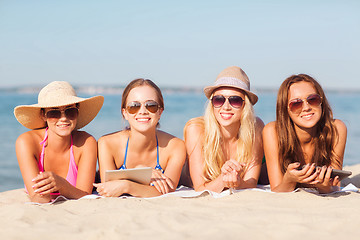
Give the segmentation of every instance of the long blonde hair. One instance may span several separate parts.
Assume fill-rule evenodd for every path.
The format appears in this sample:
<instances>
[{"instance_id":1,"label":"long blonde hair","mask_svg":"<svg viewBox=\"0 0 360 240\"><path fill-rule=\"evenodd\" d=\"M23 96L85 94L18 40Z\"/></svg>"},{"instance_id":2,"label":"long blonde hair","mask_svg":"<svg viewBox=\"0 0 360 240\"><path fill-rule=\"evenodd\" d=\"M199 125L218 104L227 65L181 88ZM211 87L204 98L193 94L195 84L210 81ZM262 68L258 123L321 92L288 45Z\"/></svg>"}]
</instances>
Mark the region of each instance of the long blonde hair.
<instances>
[{"instance_id":1,"label":"long blonde hair","mask_svg":"<svg viewBox=\"0 0 360 240\"><path fill-rule=\"evenodd\" d=\"M221 174L221 168L227 159L226 159L222 148L223 142L220 126L215 117L213 107L210 101L209 101L206 108L203 121L204 127L203 155L204 159L204 177L206 181L212 181ZM247 95L245 93L245 100L241 115L240 126L238 133L236 160L240 163L246 163L246 170L252 158L253 147L255 140L255 123L256 119L253 107ZM247 171L243 171L242 176Z\"/></svg>"}]
</instances>

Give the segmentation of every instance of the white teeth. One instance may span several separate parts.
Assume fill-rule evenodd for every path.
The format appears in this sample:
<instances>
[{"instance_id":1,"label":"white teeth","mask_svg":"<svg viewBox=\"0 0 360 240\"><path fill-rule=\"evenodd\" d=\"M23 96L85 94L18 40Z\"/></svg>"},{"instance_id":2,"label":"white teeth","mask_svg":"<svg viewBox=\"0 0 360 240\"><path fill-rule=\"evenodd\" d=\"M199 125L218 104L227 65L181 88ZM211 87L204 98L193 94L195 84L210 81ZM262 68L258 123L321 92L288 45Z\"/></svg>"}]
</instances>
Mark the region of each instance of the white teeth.
<instances>
[{"instance_id":1,"label":"white teeth","mask_svg":"<svg viewBox=\"0 0 360 240\"><path fill-rule=\"evenodd\" d=\"M228 119L229 119L234 115L230 113L221 113L219 114L223 117L221 118Z\"/></svg>"},{"instance_id":2,"label":"white teeth","mask_svg":"<svg viewBox=\"0 0 360 240\"><path fill-rule=\"evenodd\" d=\"M142 122L147 122L151 119L147 118L138 118L137 121Z\"/></svg>"},{"instance_id":3,"label":"white teeth","mask_svg":"<svg viewBox=\"0 0 360 240\"><path fill-rule=\"evenodd\" d=\"M310 118L314 115L312 112L311 114L307 114L302 116L302 118L306 118L306 119Z\"/></svg>"}]
</instances>

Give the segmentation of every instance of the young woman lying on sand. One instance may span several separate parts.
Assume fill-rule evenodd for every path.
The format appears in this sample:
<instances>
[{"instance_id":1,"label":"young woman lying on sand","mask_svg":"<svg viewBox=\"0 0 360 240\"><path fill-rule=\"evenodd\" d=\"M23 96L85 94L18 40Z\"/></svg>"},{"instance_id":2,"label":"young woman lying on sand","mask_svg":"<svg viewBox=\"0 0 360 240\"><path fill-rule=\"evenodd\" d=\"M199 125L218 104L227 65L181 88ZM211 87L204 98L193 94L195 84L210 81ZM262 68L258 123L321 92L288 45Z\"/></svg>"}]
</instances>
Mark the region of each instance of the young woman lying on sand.
<instances>
[{"instance_id":1,"label":"young woman lying on sand","mask_svg":"<svg viewBox=\"0 0 360 240\"><path fill-rule=\"evenodd\" d=\"M121 106L123 117L129 122L129 129L103 136L98 140L100 174L102 183L94 185L100 195L108 197L117 197L123 194L128 194L139 197L149 197L161 195L175 190L178 183L186 155L186 149L183 141L167 133L157 129L158 123L164 108L164 104L163 97L159 88L151 80L143 79L135 79L124 90L122 97L122 102ZM106 170L137 168L141 167L153 167L152 179L150 185L141 184L128 180L116 180L104 182L105 174Z\"/></svg>"},{"instance_id":2,"label":"young woman lying on sand","mask_svg":"<svg viewBox=\"0 0 360 240\"><path fill-rule=\"evenodd\" d=\"M345 125L342 121L333 119L332 111L327 100L323 90L317 81L306 74L292 75L284 81L280 87L277 98L276 117L276 121L266 125L263 132L264 147L270 183L272 191L281 192L289 192L300 186L316 188L321 193L328 193L337 189L339 185L339 177L330 178L332 169L342 169L344 151L346 142L347 130Z\"/></svg>"},{"instance_id":3,"label":"young woman lying on sand","mask_svg":"<svg viewBox=\"0 0 360 240\"><path fill-rule=\"evenodd\" d=\"M186 147L188 155L188 166L193 186L196 191L200 191L205 189L217 192L221 192L225 189L230 188L239 189L256 187L260 172L263 156L262 137L261 133L264 125L261 119L256 117L254 113L253 106L257 101L258 97L250 91L250 83L248 77L241 68L233 66L225 69L218 76L214 85L205 88L204 92L206 96L210 100L206 109L204 117L195 118L188 121L184 129L184 135Z\"/></svg>"},{"instance_id":4,"label":"young woman lying on sand","mask_svg":"<svg viewBox=\"0 0 360 240\"><path fill-rule=\"evenodd\" d=\"M17 106L14 110L15 117L24 126L33 130L26 132L19 136L16 142L16 152L19 165L25 185L31 201L43 203L51 201L55 197L60 194L66 197L75 199L91 193L96 170L97 150L96 140L86 132L78 130L92 121L100 110L102 106L104 98L102 96L98 96L86 99L77 97L75 91L69 83L65 82L52 82L43 88L38 95L38 103L33 105L27 105Z\"/></svg>"}]
</instances>

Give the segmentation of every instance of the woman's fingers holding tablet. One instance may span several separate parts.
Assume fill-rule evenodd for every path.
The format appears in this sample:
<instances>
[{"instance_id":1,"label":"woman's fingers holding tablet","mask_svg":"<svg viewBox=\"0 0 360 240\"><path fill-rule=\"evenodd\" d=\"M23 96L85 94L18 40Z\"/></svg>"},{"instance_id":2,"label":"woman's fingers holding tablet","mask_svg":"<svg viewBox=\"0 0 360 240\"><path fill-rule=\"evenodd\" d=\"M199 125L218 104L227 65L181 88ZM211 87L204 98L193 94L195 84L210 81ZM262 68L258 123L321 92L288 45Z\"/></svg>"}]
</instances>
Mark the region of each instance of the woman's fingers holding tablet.
<instances>
[{"instance_id":1,"label":"woman's fingers holding tablet","mask_svg":"<svg viewBox=\"0 0 360 240\"><path fill-rule=\"evenodd\" d=\"M157 190L158 191L163 194L168 193L169 191L166 181L163 179L157 178L152 180L151 185L155 187Z\"/></svg>"},{"instance_id":2,"label":"woman's fingers holding tablet","mask_svg":"<svg viewBox=\"0 0 360 240\"><path fill-rule=\"evenodd\" d=\"M167 178L161 171L157 170L153 170L151 181L151 184L149 185L153 185L160 193L164 194L169 192L169 186L170 186L172 189L173 185L171 182L172 186L169 185L168 184Z\"/></svg>"}]
</instances>

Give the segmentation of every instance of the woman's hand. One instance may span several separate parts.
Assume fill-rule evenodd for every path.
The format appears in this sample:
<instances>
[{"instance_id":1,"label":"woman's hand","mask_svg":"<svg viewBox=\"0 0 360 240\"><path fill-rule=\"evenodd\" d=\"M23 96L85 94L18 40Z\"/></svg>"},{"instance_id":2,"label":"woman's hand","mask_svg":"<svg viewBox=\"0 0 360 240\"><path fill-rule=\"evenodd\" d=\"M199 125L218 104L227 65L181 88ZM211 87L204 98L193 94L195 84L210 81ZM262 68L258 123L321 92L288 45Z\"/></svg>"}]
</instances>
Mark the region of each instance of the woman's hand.
<instances>
[{"instance_id":1,"label":"woman's hand","mask_svg":"<svg viewBox=\"0 0 360 240\"><path fill-rule=\"evenodd\" d=\"M293 183L310 184L316 184L320 181L317 178L320 172L320 168L316 169L315 164L306 164L304 168L300 169L299 170L300 164L301 163L291 163L293 164L289 164L286 172L284 175L284 181Z\"/></svg>"},{"instance_id":2,"label":"woman's hand","mask_svg":"<svg viewBox=\"0 0 360 240\"><path fill-rule=\"evenodd\" d=\"M94 183L93 186L96 187L97 192L102 196L107 197L118 197L125 193L127 193L128 181L126 180L115 180L111 181L102 183Z\"/></svg>"},{"instance_id":3,"label":"woman's hand","mask_svg":"<svg viewBox=\"0 0 360 240\"><path fill-rule=\"evenodd\" d=\"M231 188L238 188L244 180L240 177L241 172L243 171L245 167L245 163L240 163L232 159L231 159L227 161L226 161L222 167L221 170L222 178L224 186L224 187Z\"/></svg>"},{"instance_id":4,"label":"woman's hand","mask_svg":"<svg viewBox=\"0 0 360 240\"><path fill-rule=\"evenodd\" d=\"M233 172L223 175L223 179L224 187L228 188L232 188L234 189L238 188L241 184L242 180L243 181L241 177L240 176L239 172L233 171Z\"/></svg>"},{"instance_id":5,"label":"woman's hand","mask_svg":"<svg viewBox=\"0 0 360 240\"><path fill-rule=\"evenodd\" d=\"M333 169L330 165L329 167L324 166L320 168L317 169L320 169L320 172L317 178L318 182L318 183L313 186L316 187L318 189L319 193L329 193L334 191L338 189L339 182L339 177L337 176L333 179L331 178L331 174Z\"/></svg>"},{"instance_id":6,"label":"woman's hand","mask_svg":"<svg viewBox=\"0 0 360 240\"><path fill-rule=\"evenodd\" d=\"M170 190L174 190L174 184L170 178L165 175L159 170L154 170L153 168L152 175L150 185L155 187L160 193L165 194L170 192Z\"/></svg>"},{"instance_id":7,"label":"woman's hand","mask_svg":"<svg viewBox=\"0 0 360 240\"><path fill-rule=\"evenodd\" d=\"M60 192L63 187L64 186L68 183L65 179L52 172L41 172L31 181L35 184L31 187L33 188L35 193L37 193L41 195L46 195L57 192Z\"/></svg>"},{"instance_id":8,"label":"woman's hand","mask_svg":"<svg viewBox=\"0 0 360 240\"><path fill-rule=\"evenodd\" d=\"M245 166L245 164L244 163L240 163L235 160L231 159L227 161L226 161L222 167L221 169L221 173L224 174L229 174L235 171L238 172L242 171L242 170Z\"/></svg>"}]
</instances>

